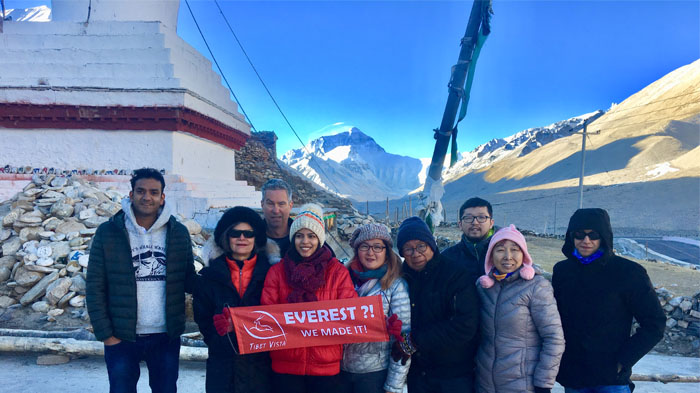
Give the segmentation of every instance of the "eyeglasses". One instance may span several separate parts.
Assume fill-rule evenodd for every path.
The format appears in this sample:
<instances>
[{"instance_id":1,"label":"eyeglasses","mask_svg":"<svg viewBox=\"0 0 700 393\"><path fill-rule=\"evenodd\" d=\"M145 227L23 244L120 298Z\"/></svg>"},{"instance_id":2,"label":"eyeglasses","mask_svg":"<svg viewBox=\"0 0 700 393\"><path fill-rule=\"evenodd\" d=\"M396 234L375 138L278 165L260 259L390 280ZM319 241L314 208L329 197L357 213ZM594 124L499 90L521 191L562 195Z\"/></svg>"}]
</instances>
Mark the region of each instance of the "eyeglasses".
<instances>
[{"instance_id":1,"label":"eyeglasses","mask_svg":"<svg viewBox=\"0 0 700 393\"><path fill-rule=\"evenodd\" d=\"M478 216L466 215L461 218L461 220L467 223L471 223L475 220L479 223L484 223L491 217L482 215Z\"/></svg>"},{"instance_id":2,"label":"eyeglasses","mask_svg":"<svg viewBox=\"0 0 700 393\"><path fill-rule=\"evenodd\" d=\"M366 252L370 250L371 248L374 253L380 253L386 249L386 247L381 245L375 244L376 245L361 244L358 248L359 251Z\"/></svg>"},{"instance_id":3,"label":"eyeglasses","mask_svg":"<svg viewBox=\"0 0 700 393\"><path fill-rule=\"evenodd\" d=\"M573 238L577 240L584 240L586 236L587 237L592 241L599 240L601 237L599 233L595 231L591 231L587 233L581 230L580 231L576 231L572 233Z\"/></svg>"},{"instance_id":4,"label":"eyeglasses","mask_svg":"<svg viewBox=\"0 0 700 393\"><path fill-rule=\"evenodd\" d=\"M424 243L420 244L414 248L404 248L402 251L405 256L413 256L415 252L422 254L426 251L428 246Z\"/></svg>"},{"instance_id":5,"label":"eyeglasses","mask_svg":"<svg viewBox=\"0 0 700 393\"><path fill-rule=\"evenodd\" d=\"M228 231L228 236L231 238L238 238L242 235L246 238L250 239L255 237L255 232L252 230L240 230L232 229Z\"/></svg>"}]
</instances>

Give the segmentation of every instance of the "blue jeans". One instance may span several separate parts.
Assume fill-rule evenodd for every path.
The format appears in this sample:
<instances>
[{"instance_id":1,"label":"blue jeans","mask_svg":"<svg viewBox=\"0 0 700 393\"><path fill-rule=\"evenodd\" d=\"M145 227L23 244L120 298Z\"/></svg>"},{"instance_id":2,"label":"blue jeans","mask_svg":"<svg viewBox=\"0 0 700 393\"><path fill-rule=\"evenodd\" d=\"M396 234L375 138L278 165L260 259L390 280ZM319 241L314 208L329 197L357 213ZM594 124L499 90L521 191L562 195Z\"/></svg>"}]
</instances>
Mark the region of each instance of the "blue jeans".
<instances>
[{"instance_id":1,"label":"blue jeans","mask_svg":"<svg viewBox=\"0 0 700 393\"><path fill-rule=\"evenodd\" d=\"M565 388L565 393L630 393L631 391L629 385L605 385L603 386L599 386L583 388L579 389Z\"/></svg>"},{"instance_id":2,"label":"blue jeans","mask_svg":"<svg viewBox=\"0 0 700 393\"><path fill-rule=\"evenodd\" d=\"M341 371L340 375L342 379L342 386L338 386L336 392L341 393L385 393L384 384L387 378L388 369L378 371L365 373L352 373Z\"/></svg>"},{"instance_id":3,"label":"blue jeans","mask_svg":"<svg viewBox=\"0 0 700 393\"><path fill-rule=\"evenodd\" d=\"M427 376L419 372L409 372L407 380L408 391L411 393L474 393L474 379L472 375L460 377L444 378Z\"/></svg>"},{"instance_id":4,"label":"blue jeans","mask_svg":"<svg viewBox=\"0 0 700 393\"><path fill-rule=\"evenodd\" d=\"M110 393L135 393L140 374L140 361L145 360L149 374L149 384L153 393L174 393L178 390L176 384L178 376L180 341L179 337L172 339L165 333L140 336L133 342L123 340L117 344L109 346L105 346L104 351L110 386Z\"/></svg>"}]
</instances>

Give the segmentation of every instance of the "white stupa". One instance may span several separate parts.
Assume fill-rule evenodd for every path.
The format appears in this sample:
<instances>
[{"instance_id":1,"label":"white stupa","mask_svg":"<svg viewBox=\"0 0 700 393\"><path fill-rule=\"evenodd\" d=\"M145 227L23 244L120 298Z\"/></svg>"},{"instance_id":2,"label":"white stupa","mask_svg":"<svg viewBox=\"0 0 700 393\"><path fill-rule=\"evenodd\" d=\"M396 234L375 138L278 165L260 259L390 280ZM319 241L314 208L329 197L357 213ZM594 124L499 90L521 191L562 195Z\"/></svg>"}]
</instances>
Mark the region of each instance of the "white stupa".
<instances>
[{"instance_id":1,"label":"white stupa","mask_svg":"<svg viewBox=\"0 0 700 393\"><path fill-rule=\"evenodd\" d=\"M117 175L143 166L166 170L166 196L184 217L195 217L209 208L238 205L259 206L260 194L244 182L235 180L234 152L241 148L250 135L250 128L208 60L176 34L179 0L118 0L52 0L51 21L45 23L5 21L0 39L0 169L0 197L11 195L29 181L31 175L16 172L55 170L76 171L92 180L115 185L128 192L128 175Z\"/></svg>"}]
</instances>

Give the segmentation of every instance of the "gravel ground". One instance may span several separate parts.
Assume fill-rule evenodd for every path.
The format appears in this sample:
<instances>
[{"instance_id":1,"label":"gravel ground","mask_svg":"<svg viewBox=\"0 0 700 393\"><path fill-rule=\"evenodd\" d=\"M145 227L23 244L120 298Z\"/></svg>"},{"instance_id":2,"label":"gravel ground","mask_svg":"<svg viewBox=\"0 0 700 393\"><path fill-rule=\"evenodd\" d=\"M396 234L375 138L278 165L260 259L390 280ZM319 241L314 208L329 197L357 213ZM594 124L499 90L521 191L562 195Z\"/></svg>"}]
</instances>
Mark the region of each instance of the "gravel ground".
<instances>
[{"instance_id":1,"label":"gravel ground","mask_svg":"<svg viewBox=\"0 0 700 393\"><path fill-rule=\"evenodd\" d=\"M99 357L91 357L75 359L68 363L60 365L42 366L36 364L37 354L16 354L0 353L0 393L26 392L31 393L48 391L65 393L108 392L107 374L103 359ZM693 375L700 375L700 359L654 355L646 355L634 369L634 373ZM205 381L205 362L180 362L178 392L183 393L203 392ZM638 382L634 393L699 393L700 383L675 383L667 384L651 382ZM141 376L138 386L138 392L148 392L148 373L144 363L142 363ZM557 385L552 392L561 393L565 390Z\"/></svg>"}]
</instances>

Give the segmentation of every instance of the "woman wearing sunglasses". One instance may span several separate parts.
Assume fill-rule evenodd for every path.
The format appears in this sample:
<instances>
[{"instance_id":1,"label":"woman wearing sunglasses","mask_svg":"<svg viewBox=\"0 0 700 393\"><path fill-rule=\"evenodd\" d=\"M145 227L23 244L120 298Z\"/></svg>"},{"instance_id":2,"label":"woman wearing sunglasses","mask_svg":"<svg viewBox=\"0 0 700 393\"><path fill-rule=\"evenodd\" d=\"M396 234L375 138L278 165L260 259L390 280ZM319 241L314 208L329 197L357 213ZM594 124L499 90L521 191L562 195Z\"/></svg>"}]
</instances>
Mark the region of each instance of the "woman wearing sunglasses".
<instances>
[{"instance_id":1,"label":"woman wearing sunglasses","mask_svg":"<svg viewBox=\"0 0 700 393\"><path fill-rule=\"evenodd\" d=\"M358 343L345 345L341 365L341 374L345 381L345 390L338 391L350 393L381 393L388 392L399 393L403 391L411 360L404 364L390 360L392 345L396 339L403 340L401 334L410 332L410 304L407 284L402 277L401 258L392 250L393 242L388 228L384 224L371 223L358 227L352 234L348 243L354 248L354 256L349 265L350 274L359 297L381 295L384 315L388 318L388 327L394 338L387 342Z\"/></svg>"},{"instance_id":2,"label":"woman wearing sunglasses","mask_svg":"<svg viewBox=\"0 0 700 393\"><path fill-rule=\"evenodd\" d=\"M493 236L486 253L484 270L486 274L479 278L477 287L481 302L480 343L476 358L477 368L477 391L481 393L519 393L523 392L546 393L551 392L564 348L564 339L559 314L549 281L535 272L525 239L513 224L497 231Z\"/></svg>"},{"instance_id":3,"label":"woman wearing sunglasses","mask_svg":"<svg viewBox=\"0 0 700 393\"><path fill-rule=\"evenodd\" d=\"M226 211L217 224L213 235L221 255L211 261L199 273L201 277L193 297L194 317L208 347L208 359L206 365L206 392L238 393L253 392L270 392L270 360L267 352L246 355L242 356L238 354L236 338L228 307L250 306L259 305L264 281L270 265L264 251L267 239L264 223L260 215L250 208L238 206Z\"/></svg>"},{"instance_id":4,"label":"woman wearing sunglasses","mask_svg":"<svg viewBox=\"0 0 700 393\"><path fill-rule=\"evenodd\" d=\"M263 305L324 301L357 297L347 269L334 257L330 248L324 244L326 235L322 209L319 205L310 203L302 206L299 214L295 217L290 229L290 240L293 244L279 263L272 266L265 280L261 301ZM321 393L337 391L342 382L339 374L343 348L341 344L276 350L270 353L273 373L272 382L274 392L297 393Z\"/></svg>"},{"instance_id":5,"label":"woman wearing sunglasses","mask_svg":"<svg viewBox=\"0 0 700 393\"><path fill-rule=\"evenodd\" d=\"M639 264L615 255L613 251L613 234L608 214L603 208L578 209L570 219L562 251L567 259L556 264L553 273L552 284L560 313L566 342L557 381L564 386L567 393L629 393L634 387L630 380L633 365L650 350L663 336L666 318L645 269ZM630 337L633 317L640 325Z\"/></svg>"}]
</instances>

